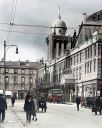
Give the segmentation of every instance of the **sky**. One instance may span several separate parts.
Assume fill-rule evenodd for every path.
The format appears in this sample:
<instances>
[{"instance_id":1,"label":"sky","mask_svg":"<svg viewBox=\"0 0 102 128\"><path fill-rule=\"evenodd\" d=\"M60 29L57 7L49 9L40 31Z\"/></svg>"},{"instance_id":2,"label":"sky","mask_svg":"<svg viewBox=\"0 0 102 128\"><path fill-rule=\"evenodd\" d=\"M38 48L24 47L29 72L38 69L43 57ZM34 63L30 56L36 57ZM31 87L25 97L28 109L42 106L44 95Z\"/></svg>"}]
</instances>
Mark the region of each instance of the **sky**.
<instances>
[{"instance_id":1,"label":"sky","mask_svg":"<svg viewBox=\"0 0 102 128\"><path fill-rule=\"evenodd\" d=\"M0 0L0 60L3 58L4 54L4 41L5 39L7 45L16 45L18 46L19 54L15 54L16 48L17 47L6 47L6 60L17 61L19 60L24 61L28 60L31 61L37 61L41 59L43 57L45 60L47 57L47 51L46 38L50 32L50 29L52 22L57 18L58 14L58 7L60 7L60 13L62 20L64 20L68 28L67 33L67 34L71 35L74 31L74 29L70 29L70 27L74 27L77 29L83 19L83 15L82 15L84 12L88 14L86 15L90 15L93 13L102 9L102 0ZM43 27L44 28L36 26L47 26L50 28ZM13 23L16 25L11 26L8 24ZM33 27L30 26L32 25Z\"/></svg>"}]
</instances>

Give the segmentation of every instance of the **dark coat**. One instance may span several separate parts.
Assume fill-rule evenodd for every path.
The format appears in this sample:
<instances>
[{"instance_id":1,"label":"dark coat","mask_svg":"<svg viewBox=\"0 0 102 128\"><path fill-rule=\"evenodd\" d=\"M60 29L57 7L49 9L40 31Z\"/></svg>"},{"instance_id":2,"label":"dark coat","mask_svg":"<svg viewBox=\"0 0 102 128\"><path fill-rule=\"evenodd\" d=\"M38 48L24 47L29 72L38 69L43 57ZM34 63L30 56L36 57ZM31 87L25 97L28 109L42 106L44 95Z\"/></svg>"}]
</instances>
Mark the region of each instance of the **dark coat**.
<instances>
[{"instance_id":1,"label":"dark coat","mask_svg":"<svg viewBox=\"0 0 102 128\"><path fill-rule=\"evenodd\" d=\"M95 101L95 106L98 107L102 107L102 101L101 100L97 98Z\"/></svg>"},{"instance_id":2,"label":"dark coat","mask_svg":"<svg viewBox=\"0 0 102 128\"><path fill-rule=\"evenodd\" d=\"M81 100L80 97L76 97L76 103L79 104L80 104Z\"/></svg>"},{"instance_id":3,"label":"dark coat","mask_svg":"<svg viewBox=\"0 0 102 128\"><path fill-rule=\"evenodd\" d=\"M7 105L6 100L4 96L0 96L0 111L2 111L6 109L7 109Z\"/></svg>"},{"instance_id":4,"label":"dark coat","mask_svg":"<svg viewBox=\"0 0 102 128\"><path fill-rule=\"evenodd\" d=\"M24 109L26 111L31 111L35 109L34 101L32 100L29 101L28 99L25 100Z\"/></svg>"},{"instance_id":5,"label":"dark coat","mask_svg":"<svg viewBox=\"0 0 102 128\"><path fill-rule=\"evenodd\" d=\"M15 103L15 96L12 96L11 99L12 103Z\"/></svg>"}]
</instances>

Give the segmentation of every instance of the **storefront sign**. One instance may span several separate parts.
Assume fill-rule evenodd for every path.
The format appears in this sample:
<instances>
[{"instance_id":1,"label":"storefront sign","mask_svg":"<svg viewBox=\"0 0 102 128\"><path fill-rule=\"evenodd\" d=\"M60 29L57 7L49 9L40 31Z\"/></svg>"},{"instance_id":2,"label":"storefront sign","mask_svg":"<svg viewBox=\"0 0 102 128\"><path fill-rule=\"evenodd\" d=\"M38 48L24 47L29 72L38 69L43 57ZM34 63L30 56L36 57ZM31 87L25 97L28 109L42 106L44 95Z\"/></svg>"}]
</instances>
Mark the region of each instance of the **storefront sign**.
<instances>
[{"instance_id":1,"label":"storefront sign","mask_svg":"<svg viewBox=\"0 0 102 128\"><path fill-rule=\"evenodd\" d=\"M100 96L100 91L97 91L97 96Z\"/></svg>"}]
</instances>

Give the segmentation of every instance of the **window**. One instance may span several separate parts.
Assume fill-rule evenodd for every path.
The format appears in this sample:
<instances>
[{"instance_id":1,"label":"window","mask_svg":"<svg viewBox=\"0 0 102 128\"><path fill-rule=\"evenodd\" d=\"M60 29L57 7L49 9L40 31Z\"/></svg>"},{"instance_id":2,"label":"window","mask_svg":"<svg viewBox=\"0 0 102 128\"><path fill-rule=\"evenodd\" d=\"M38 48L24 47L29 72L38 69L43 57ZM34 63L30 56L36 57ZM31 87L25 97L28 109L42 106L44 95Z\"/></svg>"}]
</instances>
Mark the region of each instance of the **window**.
<instances>
[{"instance_id":1,"label":"window","mask_svg":"<svg viewBox=\"0 0 102 128\"><path fill-rule=\"evenodd\" d=\"M101 46L102 45L98 44L98 55L102 54L101 53Z\"/></svg>"},{"instance_id":2,"label":"window","mask_svg":"<svg viewBox=\"0 0 102 128\"><path fill-rule=\"evenodd\" d=\"M9 76L5 76L5 82L8 83L9 81Z\"/></svg>"},{"instance_id":3,"label":"window","mask_svg":"<svg viewBox=\"0 0 102 128\"><path fill-rule=\"evenodd\" d=\"M98 16L97 14L97 19L100 20L101 19L99 14Z\"/></svg>"},{"instance_id":4,"label":"window","mask_svg":"<svg viewBox=\"0 0 102 128\"><path fill-rule=\"evenodd\" d=\"M23 70L22 68L21 73L24 74L25 72L24 68Z\"/></svg>"},{"instance_id":5,"label":"window","mask_svg":"<svg viewBox=\"0 0 102 128\"><path fill-rule=\"evenodd\" d=\"M78 53L77 55L77 64L78 62Z\"/></svg>"},{"instance_id":6,"label":"window","mask_svg":"<svg viewBox=\"0 0 102 128\"><path fill-rule=\"evenodd\" d=\"M75 69L73 69L73 75L75 78Z\"/></svg>"},{"instance_id":7,"label":"window","mask_svg":"<svg viewBox=\"0 0 102 128\"><path fill-rule=\"evenodd\" d=\"M82 53L80 51L80 63L82 59Z\"/></svg>"},{"instance_id":8,"label":"window","mask_svg":"<svg viewBox=\"0 0 102 128\"><path fill-rule=\"evenodd\" d=\"M89 73L89 62L87 62L87 73Z\"/></svg>"},{"instance_id":9,"label":"window","mask_svg":"<svg viewBox=\"0 0 102 128\"><path fill-rule=\"evenodd\" d=\"M6 73L9 73L9 69L6 69Z\"/></svg>"},{"instance_id":10,"label":"window","mask_svg":"<svg viewBox=\"0 0 102 128\"><path fill-rule=\"evenodd\" d=\"M92 57L92 45L90 48L90 57Z\"/></svg>"},{"instance_id":11,"label":"window","mask_svg":"<svg viewBox=\"0 0 102 128\"><path fill-rule=\"evenodd\" d=\"M86 63L85 65L85 75L86 73Z\"/></svg>"},{"instance_id":12,"label":"window","mask_svg":"<svg viewBox=\"0 0 102 128\"><path fill-rule=\"evenodd\" d=\"M76 68L76 79L78 79L78 68Z\"/></svg>"},{"instance_id":13,"label":"window","mask_svg":"<svg viewBox=\"0 0 102 128\"><path fill-rule=\"evenodd\" d=\"M33 82L32 77L29 77L29 82L32 83Z\"/></svg>"},{"instance_id":14,"label":"window","mask_svg":"<svg viewBox=\"0 0 102 128\"><path fill-rule=\"evenodd\" d=\"M90 74L92 71L92 59L90 62Z\"/></svg>"},{"instance_id":15,"label":"window","mask_svg":"<svg viewBox=\"0 0 102 128\"><path fill-rule=\"evenodd\" d=\"M88 47L88 49L88 57L89 59L89 55L90 51Z\"/></svg>"},{"instance_id":16,"label":"window","mask_svg":"<svg viewBox=\"0 0 102 128\"><path fill-rule=\"evenodd\" d=\"M85 51L85 59L87 59L87 48Z\"/></svg>"},{"instance_id":17,"label":"window","mask_svg":"<svg viewBox=\"0 0 102 128\"><path fill-rule=\"evenodd\" d=\"M17 76L14 76L14 83L17 83L18 81L18 80Z\"/></svg>"},{"instance_id":18,"label":"window","mask_svg":"<svg viewBox=\"0 0 102 128\"><path fill-rule=\"evenodd\" d=\"M74 66L75 64L75 55L74 57Z\"/></svg>"},{"instance_id":19,"label":"window","mask_svg":"<svg viewBox=\"0 0 102 128\"><path fill-rule=\"evenodd\" d=\"M17 74L18 72L18 70L16 69L14 69L14 74Z\"/></svg>"},{"instance_id":20,"label":"window","mask_svg":"<svg viewBox=\"0 0 102 128\"><path fill-rule=\"evenodd\" d=\"M94 56L96 56L96 43L94 46Z\"/></svg>"},{"instance_id":21,"label":"window","mask_svg":"<svg viewBox=\"0 0 102 128\"><path fill-rule=\"evenodd\" d=\"M70 59L70 64L72 67L72 56Z\"/></svg>"},{"instance_id":22,"label":"window","mask_svg":"<svg viewBox=\"0 0 102 128\"><path fill-rule=\"evenodd\" d=\"M33 70L29 70L29 74L33 74Z\"/></svg>"},{"instance_id":23,"label":"window","mask_svg":"<svg viewBox=\"0 0 102 128\"><path fill-rule=\"evenodd\" d=\"M96 59L94 59L94 73L96 69Z\"/></svg>"},{"instance_id":24,"label":"window","mask_svg":"<svg viewBox=\"0 0 102 128\"><path fill-rule=\"evenodd\" d=\"M82 68L80 66L79 71L79 79L81 79L81 70Z\"/></svg>"},{"instance_id":25,"label":"window","mask_svg":"<svg viewBox=\"0 0 102 128\"><path fill-rule=\"evenodd\" d=\"M25 77L21 77L21 82L25 82Z\"/></svg>"},{"instance_id":26,"label":"window","mask_svg":"<svg viewBox=\"0 0 102 128\"><path fill-rule=\"evenodd\" d=\"M61 33L61 30L59 30L59 33Z\"/></svg>"}]
</instances>

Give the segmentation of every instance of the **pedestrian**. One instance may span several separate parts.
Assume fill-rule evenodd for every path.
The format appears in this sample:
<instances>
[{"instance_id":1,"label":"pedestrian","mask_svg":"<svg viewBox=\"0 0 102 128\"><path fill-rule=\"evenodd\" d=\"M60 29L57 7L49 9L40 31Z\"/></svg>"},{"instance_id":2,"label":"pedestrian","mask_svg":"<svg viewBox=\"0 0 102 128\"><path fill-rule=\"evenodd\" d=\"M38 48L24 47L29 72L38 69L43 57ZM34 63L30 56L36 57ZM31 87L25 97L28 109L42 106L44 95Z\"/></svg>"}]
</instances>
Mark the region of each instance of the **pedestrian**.
<instances>
[{"instance_id":1,"label":"pedestrian","mask_svg":"<svg viewBox=\"0 0 102 128\"><path fill-rule=\"evenodd\" d=\"M35 111L33 113L33 117L32 119L33 121L35 116L35 121L37 121L37 114L36 114L38 110L38 102L35 95L34 97L33 95L33 99L35 108L33 111Z\"/></svg>"},{"instance_id":2,"label":"pedestrian","mask_svg":"<svg viewBox=\"0 0 102 128\"><path fill-rule=\"evenodd\" d=\"M4 122L5 118L5 110L7 110L7 106L6 99L4 94L0 94L0 122Z\"/></svg>"},{"instance_id":3,"label":"pedestrian","mask_svg":"<svg viewBox=\"0 0 102 128\"><path fill-rule=\"evenodd\" d=\"M12 107L14 107L15 99L15 95L13 94L12 98L11 96L11 101Z\"/></svg>"},{"instance_id":4,"label":"pedestrian","mask_svg":"<svg viewBox=\"0 0 102 128\"><path fill-rule=\"evenodd\" d=\"M25 99L28 98L30 98L31 95L29 91L26 95Z\"/></svg>"},{"instance_id":5,"label":"pedestrian","mask_svg":"<svg viewBox=\"0 0 102 128\"><path fill-rule=\"evenodd\" d=\"M98 111L99 112L101 116L102 106L102 101L99 96L97 97L96 98L94 103L95 109L95 114L96 116Z\"/></svg>"},{"instance_id":6,"label":"pedestrian","mask_svg":"<svg viewBox=\"0 0 102 128\"><path fill-rule=\"evenodd\" d=\"M35 108L33 98L33 96L28 97L30 98L27 97L25 100L24 109L26 112L26 121L28 122L29 120L29 124L31 122L31 118L32 112Z\"/></svg>"},{"instance_id":7,"label":"pedestrian","mask_svg":"<svg viewBox=\"0 0 102 128\"><path fill-rule=\"evenodd\" d=\"M76 97L77 111L79 111L79 107L81 100L79 96Z\"/></svg>"},{"instance_id":8,"label":"pedestrian","mask_svg":"<svg viewBox=\"0 0 102 128\"><path fill-rule=\"evenodd\" d=\"M43 109L45 113L47 108L46 98L44 97L42 97L41 105L42 111L43 113Z\"/></svg>"}]
</instances>

